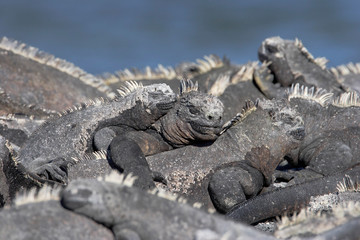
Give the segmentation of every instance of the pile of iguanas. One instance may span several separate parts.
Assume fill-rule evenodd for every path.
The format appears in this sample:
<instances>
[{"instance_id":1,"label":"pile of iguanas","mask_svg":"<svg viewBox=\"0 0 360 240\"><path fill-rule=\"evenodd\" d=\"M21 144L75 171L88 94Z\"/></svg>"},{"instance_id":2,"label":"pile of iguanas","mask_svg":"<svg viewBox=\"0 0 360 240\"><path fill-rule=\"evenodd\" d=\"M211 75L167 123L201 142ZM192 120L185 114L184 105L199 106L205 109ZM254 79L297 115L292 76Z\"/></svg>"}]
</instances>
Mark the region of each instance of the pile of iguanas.
<instances>
[{"instance_id":1,"label":"pile of iguanas","mask_svg":"<svg viewBox=\"0 0 360 240\"><path fill-rule=\"evenodd\" d=\"M326 239L330 236L337 238L357 239L360 224L359 187L357 182L360 172L360 101L357 91L360 89L360 64L350 64L328 69L324 58L314 58L299 40L286 40L276 37L265 39L258 51L260 61L237 65L213 55L207 56L194 62L184 62L173 68L160 65L157 69L127 70L94 76L68 62L16 41L5 38L0 39L0 172L1 238L20 239L92 239L268 239L296 237ZM317 229L308 227L317 224Z\"/></svg>"}]
</instances>

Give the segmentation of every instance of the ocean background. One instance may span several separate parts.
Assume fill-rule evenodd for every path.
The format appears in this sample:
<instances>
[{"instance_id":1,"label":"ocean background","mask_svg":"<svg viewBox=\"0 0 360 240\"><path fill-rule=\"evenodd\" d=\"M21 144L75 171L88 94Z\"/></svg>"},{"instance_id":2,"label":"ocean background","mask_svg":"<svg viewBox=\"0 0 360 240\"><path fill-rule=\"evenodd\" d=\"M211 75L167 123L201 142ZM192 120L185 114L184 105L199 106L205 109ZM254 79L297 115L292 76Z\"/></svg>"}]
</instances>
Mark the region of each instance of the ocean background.
<instances>
[{"instance_id":1,"label":"ocean background","mask_svg":"<svg viewBox=\"0 0 360 240\"><path fill-rule=\"evenodd\" d=\"M72 62L92 74L98 74L132 67L143 68L147 66L155 67L159 64L174 66L183 61L193 61L206 55L213 54L220 56L226 56L233 62L239 64L257 60L257 49L265 38L275 36L290 39L299 38L315 57L324 56L330 60L327 66L334 66L350 62L360 62L360 1L352 0L307 0L297 1L283 0L279 1L261 0L238 1L190 0L177 1L161 0L104 1L86 0L76 1L0 0L0 35L15 39Z\"/></svg>"}]
</instances>

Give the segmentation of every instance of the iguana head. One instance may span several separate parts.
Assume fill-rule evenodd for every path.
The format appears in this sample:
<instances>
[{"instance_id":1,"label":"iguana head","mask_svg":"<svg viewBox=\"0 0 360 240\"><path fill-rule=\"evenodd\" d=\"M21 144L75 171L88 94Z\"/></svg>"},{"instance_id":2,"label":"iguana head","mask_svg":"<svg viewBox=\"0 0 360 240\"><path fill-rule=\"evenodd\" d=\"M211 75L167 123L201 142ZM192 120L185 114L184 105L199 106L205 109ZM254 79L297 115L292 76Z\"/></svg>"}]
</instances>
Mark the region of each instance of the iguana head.
<instances>
[{"instance_id":1,"label":"iguana head","mask_svg":"<svg viewBox=\"0 0 360 240\"><path fill-rule=\"evenodd\" d=\"M169 111L174 105L177 99L176 100L176 95L168 85L164 84L151 84L153 85L146 86L144 87L144 91L142 93L143 101L146 108L148 112L151 112L151 114L155 114L163 115Z\"/></svg>"},{"instance_id":2,"label":"iguana head","mask_svg":"<svg viewBox=\"0 0 360 240\"><path fill-rule=\"evenodd\" d=\"M284 86L290 86L294 81L294 76L289 65L289 61L294 61L296 57L301 56L300 50L295 46L294 41L286 40L279 37L271 37L262 42L261 46L258 50L258 57L261 62L271 62L269 67L274 74L277 81Z\"/></svg>"},{"instance_id":3,"label":"iguana head","mask_svg":"<svg viewBox=\"0 0 360 240\"><path fill-rule=\"evenodd\" d=\"M267 111L271 119L273 125L278 127L290 137L294 142L298 143L304 139L305 135L305 131L304 122L300 114L294 109L289 106L287 99L281 99L277 100L262 100L258 102L258 106L262 109Z\"/></svg>"},{"instance_id":4,"label":"iguana head","mask_svg":"<svg viewBox=\"0 0 360 240\"><path fill-rule=\"evenodd\" d=\"M198 91L197 84L193 84L190 79L185 81L181 81L180 92L178 100L173 109L165 116L160 121L155 124L155 128L163 135L168 142L175 146L179 146L196 141L208 141L215 140L220 134L223 122L223 104L218 98Z\"/></svg>"},{"instance_id":5,"label":"iguana head","mask_svg":"<svg viewBox=\"0 0 360 240\"><path fill-rule=\"evenodd\" d=\"M309 79L303 77L303 72L313 72L316 70L321 71L326 68L326 64L327 60L323 58L319 58L315 59L311 54L303 45L301 41L297 39L293 40L286 40L279 37L271 37L263 41L258 51L258 56L260 61L265 62L270 62L269 67L274 74L277 82L278 82L283 86L287 87L294 83L298 83L305 84ZM311 85L311 82L307 83Z\"/></svg>"},{"instance_id":6,"label":"iguana head","mask_svg":"<svg viewBox=\"0 0 360 240\"><path fill-rule=\"evenodd\" d=\"M111 226L113 223L112 212L107 207L107 203L105 198L109 195L104 186L98 181L94 179L87 179L87 181L82 181L80 180L71 182L61 193L61 203L64 207L73 211L77 213L85 215L93 219L98 222L100 222L107 226Z\"/></svg>"}]
</instances>

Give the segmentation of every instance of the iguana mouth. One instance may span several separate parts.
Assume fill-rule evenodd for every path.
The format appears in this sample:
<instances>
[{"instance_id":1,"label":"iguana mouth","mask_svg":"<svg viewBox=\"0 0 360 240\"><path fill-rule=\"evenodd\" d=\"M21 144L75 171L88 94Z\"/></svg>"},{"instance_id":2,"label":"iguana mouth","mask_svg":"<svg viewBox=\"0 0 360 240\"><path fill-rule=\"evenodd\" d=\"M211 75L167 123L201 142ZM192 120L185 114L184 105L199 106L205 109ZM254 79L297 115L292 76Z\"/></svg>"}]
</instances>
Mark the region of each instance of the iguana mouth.
<instances>
[{"instance_id":1,"label":"iguana mouth","mask_svg":"<svg viewBox=\"0 0 360 240\"><path fill-rule=\"evenodd\" d=\"M219 136L222 129L222 127L220 126L207 126L191 123L191 125L192 129L196 131L196 132L204 135L215 136Z\"/></svg>"},{"instance_id":2,"label":"iguana mouth","mask_svg":"<svg viewBox=\"0 0 360 240\"><path fill-rule=\"evenodd\" d=\"M69 208L73 210L83 207L86 203L85 198L91 195L91 191L85 190L78 190L80 191L76 194L73 193L69 191L63 191L62 194L63 197L62 204Z\"/></svg>"},{"instance_id":3,"label":"iguana mouth","mask_svg":"<svg viewBox=\"0 0 360 240\"><path fill-rule=\"evenodd\" d=\"M168 110L172 108L173 108L174 105L176 101L170 101L172 102L164 103L158 103L157 102L156 107L162 110Z\"/></svg>"}]
</instances>

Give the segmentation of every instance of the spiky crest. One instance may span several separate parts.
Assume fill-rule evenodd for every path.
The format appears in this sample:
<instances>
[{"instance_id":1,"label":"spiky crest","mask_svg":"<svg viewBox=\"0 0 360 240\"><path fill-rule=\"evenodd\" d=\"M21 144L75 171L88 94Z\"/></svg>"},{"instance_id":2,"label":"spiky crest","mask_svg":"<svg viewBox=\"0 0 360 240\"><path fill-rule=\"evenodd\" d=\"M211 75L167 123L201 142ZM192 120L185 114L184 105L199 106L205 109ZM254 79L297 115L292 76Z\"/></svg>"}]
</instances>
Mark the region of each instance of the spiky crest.
<instances>
[{"instance_id":1,"label":"spiky crest","mask_svg":"<svg viewBox=\"0 0 360 240\"><path fill-rule=\"evenodd\" d=\"M118 94L122 97L124 97L140 88L143 88L143 84L138 82L132 81L126 81L125 84L118 89L117 90Z\"/></svg>"},{"instance_id":2,"label":"spiky crest","mask_svg":"<svg viewBox=\"0 0 360 240\"><path fill-rule=\"evenodd\" d=\"M106 86L102 80L86 72L82 69L67 61L59 58L57 58L50 54L44 52L36 48L25 44L15 40L11 40L4 36L0 41L0 48L10 51L14 52L14 53L30 59L40 63L54 68L70 75L77 78L85 84L93 87L104 93L109 97L114 97L114 94L108 86Z\"/></svg>"},{"instance_id":3,"label":"spiky crest","mask_svg":"<svg viewBox=\"0 0 360 240\"><path fill-rule=\"evenodd\" d=\"M90 99L86 102L76 104L60 113L59 112L57 113L58 117L60 117L64 116L73 112L79 111L87 108L91 106L99 106L110 101L109 99L101 97L93 99Z\"/></svg>"},{"instance_id":4,"label":"spiky crest","mask_svg":"<svg viewBox=\"0 0 360 240\"><path fill-rule=\"evenodd\" d=\"M87 108L91 106L100 106L111 101L113 101L107 98L99 97L100 98L90 99L85 102L76 104L60 113L58 111L57 115L60 117L64 116L70 113L82 110ZM116 96L113 100L117 100L118 98L122 98L139 89L143 87L142 83L140 83L133 81L127 81L124 86L120 87L117 91L118 91L118 96Z\"/></svg>"},{"instance_id":5,"label":"spiky crest","mask_svg":"<svg viewBox=\"0 0 360 240\"><path fill-rule=\"evenodd\" d=\"M332 101L332 105L339 107L351 107L353 106L360 107L360 100L358 95L357 92L345 92L347 93L343 93Z\"/></svg>"},{"instance_id":6,"label":"spiky crest","mask_svg":"<svg viewBox=\"0 0 360 240\"><path fill-rule=\"evenodd\" d=\"M225 64L224 63L218 56L211 54L212 55L204 56L204 59L198 59L196 60L197 64L196 64L199 69L200 69L200 73L205 73L213 69L221 67Z\"/></svg>"},{"instance_id":7,"label":"spiky crest","mask_svg":"<svg viewBox=\"0 0 360 240\"><path fill-rule=\"evenodd\" d=\"M232 77L232 79L231 83L234 84L238 83L239 82L252 81L253 79L253 75L255 71L258 67L259 63L259 61L252 61L254 62L249 62L241 67L237 73ZM266 61L261 65L266 65L267 68L271 63L272 62L266 62Z\"/></svg>"},{"instance_id":8,"label":"spiky crest","mask_svg":"<svg viewBox=\"0 0 360 240\"><path fill-rule=\"evenodd\" d=\"M337 78L341 78L341 76L344 76L352 74L360 74L360 62L355 64L351 62L345 65L342 65L335 67L330 68L330 70Z\"/></svg>"},{"instance_id":9,"label":"spiky crest","mask_svg":"<svg viewBox=\"0 0 360 240\"><path fill-rule=\"evenodd\" d=\"M74 162L89 161L96 160L107 159L107 151L105 150L99 150L101 151L96 151L91 153L87 153L82 156L83 157L78 158L72 157L72 160L76 161Z\"/></svg>"},{"instance_id":10,"label":"spiky crest","mask_svg":"<svg viewBox=\"0 0 360 240\"><path fill-rule=\"evenodd\" d=\"M132 173L126 174L128 175L122 174L121 175L118 171L114 170L110 172L111 173L102 177L98 177L97 180L100 181L108 182L118 184L123 186L132 187L137 178L137 177L132 175Z\"/></svg>"},{"instance_id":11,"label":"spiky crest","mask_svg":"<svg viewBox=\"0 0 360 240\"><path fill-rule=\"evenodd\" d=\"M62 188L58 186L57 187L47 186L49 185L44 185L40 190L36 188L33 188L26 192L20 193L17 194L14 201L15 205L17 206L34 203L43 202L53 200L60 200L59 194Z\"/></svg>"},{"instance_id":12,"label":"spiky crest","mask_svg":"<svg viewBox=\"0 0 360 240\"><path fill-rule=\"evenodd\" d=\"M250 100L245 101L245 105L241 111L242 112L237 113L234 117L223 125L222 130L220 134L222 134L226 131L231 127L241 122L254 111L257 109L257 100L254 104L254 102Z\"/></svg>"},{"instance_id":13,"label":"spiky crest","mask_svg":"<svg viewBox=\"0 0 360 240\"><path fill-rule=\"evenodd\" d=\"M321 106L325 106L328 101L330 100L333 95L333 93L329 93L325 90L320 88L316 89L313 87L310 88L306 86L298 84L297 82L297 84L291 86L291 88L286 90L287 96L289 101L293 98L300 98L314 101L320 104Z\"/></svg>"},{"instance_id":14,"label":"spiky crest","mask_svg":"<svg viewBox=\"0 0 360 240\"><path fill-rule=\"evenodd\" d=\"M181 78L173 67L165 67L160 64L154 69L150 68L149 66L142 70L136 69L137 68L131 69L126 69L117 71L113 74L109 73L105 73L99 76L98 77L104 81L107 85L114 84L120 82L132 80L134 81L143 80L147 80L162 79L171 80L177 78ZM225 64L218 56L214 55L210 55L208 56L204 56L204 59L197 59L195 65L200 71L200 73L205 73L213 69L221 67Z\"/></svg>"},{"instance_id":15,"label":"spiky crest","mask_svg":"<svg viewBox=\"0 0 360 240\"><path fill-rule=\"evenodd\" d=\"M100 78L107 84L109 85L114 84L120 82L132 80L133 81L143 80L164 79L168 80L175 79L177 76L175 69L172 67L164 67L163 65L159 64L156 69L151 69L148 65L144 70L134 69L126 69L117 71L113 74L109 73L105 73L98 76Z\"/></svg>"},{"instance_id":16,"label":"spiky crest","mask_svg":"<svg viewBox=\"0 0 360 240\"><path fill-rule=\"evenodd\" d=\"M198 91L198 82L195 83L195 84L189 79L183 79L181 80L180 81L180 95L181 95L188 92L194 91Z\"/></svg>"},{"instance_id":17,"label":"spiky crest","mask_svg":"<svg viewBox=\"0 0 360 240\"><path fill-rule=\"evenodd\" d=\"M172 201L174 201L185 204L187 203L187 199L183 198L184 197L179 197L177 194L160 189L155 188L146 192L148 192L148 193L156 196L162 198Z\"/></svg>"},{"instance_id":18,"label":"spiky crest","mask_svg":"<svg viewBox=\"0 0 360 240\"><path fill-rule=\"evenodd\" d=\"M291 217L287 216L282 216L281 219L277 218L277 231L275 234L276 237L283 238L288 238L296 232L300 235L303 231L308 232L309 230L308 228L310 225L304 228L298 227L307 223L311 223L311 226L315 226L313 234L317 234L331 229L329 228L343 224L353 218L360 216L360 203L358 202L349 201L339 205L332 207L331 212L331 216L328 212L324 213L320 211L318 212L313 212L308 209L302 209L299 213L295 214ZM316 218L324 223L321 228L317 227L320 222L313 222ZM333 224L324 224L330 222Z\"/></svg>"},{"instance_id":19,"label":"spiky crest","mask_svg":"<svg viewBox=\"0 0 360 240\"><path fill-rule=\"evenodd\" d=\"M208 92L208 94L215 95L213 96L218 96L222 95L225 90L231 83L230 78L231 80L231 78L230 74L220 74L215 81Z\"/></svg>"},{"instance_id":20,"label":"spiky crest","mask_svg":"<svg viewBox=\"0 0 360 240\"><path fill-rule=\"evenodd\" d=\"M358 180L354 181L349 177L351 176L345 175L345 178L343 178L343 181L338 183L337 186L338 193L339 192L360 192L360 182L359 184Z\"/></svg>"},{"instance_id":21,"label":"spiky crest","mask_svg":"<svg viewBox=\"0 0 360 240\"><path fill-rule=\"evenodd\" d=\"M240 82L252 81L254 72L258 66L259 61L254 61L256 62L250 62L246 64L241 66L239 70L232 76L232 73L230 73L220 74L215 81L208 92L208 93L213 95L215 96L219 96L223 94L227 87L233 84L236 84Z\"/></svg>"},{"instance_id":22,"label":"spiky crest","mask_svg":"<svg viewBox=\"0 0 360 240\"><path fill-rule=\"evenodd\" d=\"M303 44L302 41L297 38L295 38L295 42L294 43L295 45L308 60L318 65L321 69L325 70L326 69L326 65L328 61L325 57L317 58L315 59L313 56L307 49Z\"/></svg>"}]
</instances>

